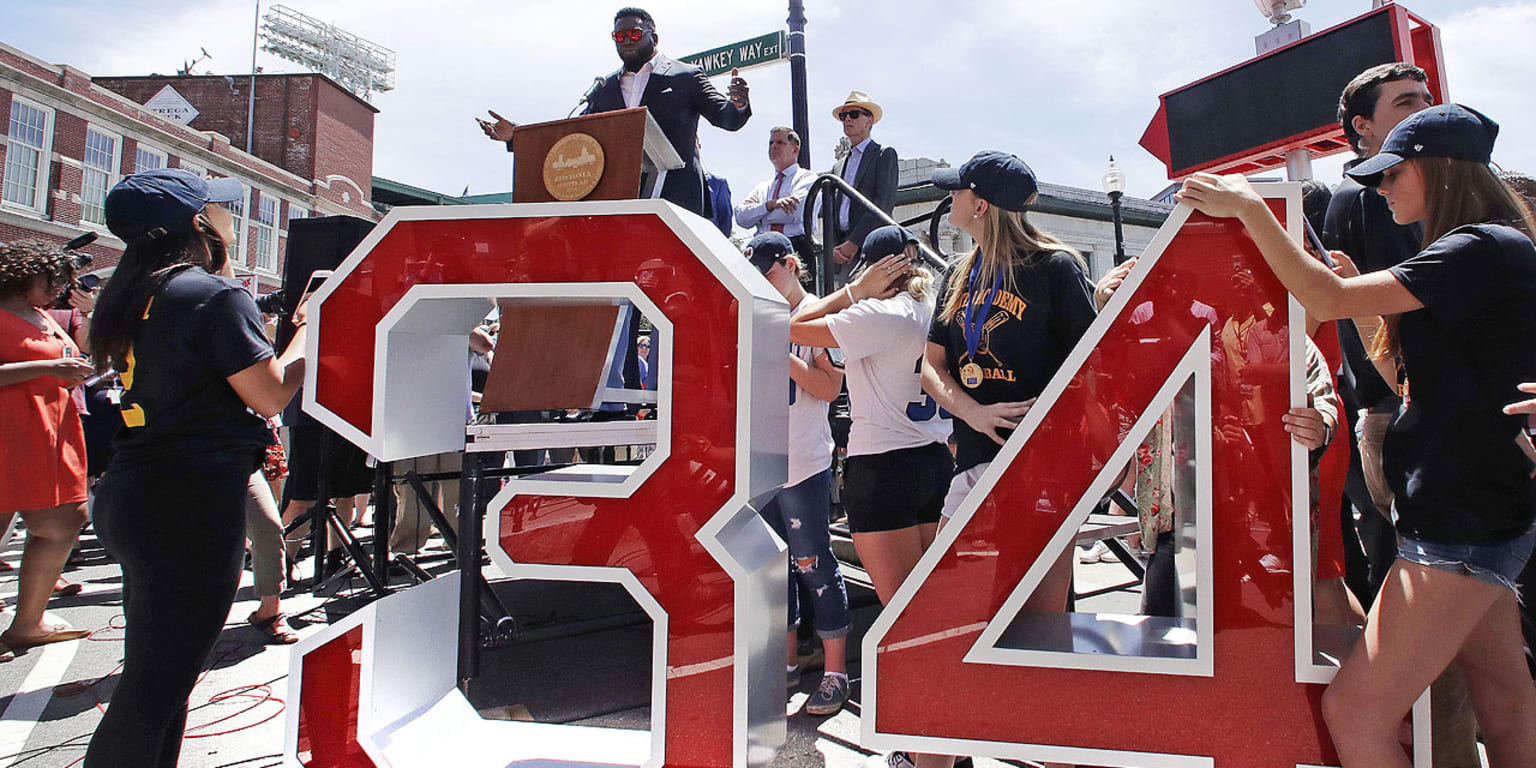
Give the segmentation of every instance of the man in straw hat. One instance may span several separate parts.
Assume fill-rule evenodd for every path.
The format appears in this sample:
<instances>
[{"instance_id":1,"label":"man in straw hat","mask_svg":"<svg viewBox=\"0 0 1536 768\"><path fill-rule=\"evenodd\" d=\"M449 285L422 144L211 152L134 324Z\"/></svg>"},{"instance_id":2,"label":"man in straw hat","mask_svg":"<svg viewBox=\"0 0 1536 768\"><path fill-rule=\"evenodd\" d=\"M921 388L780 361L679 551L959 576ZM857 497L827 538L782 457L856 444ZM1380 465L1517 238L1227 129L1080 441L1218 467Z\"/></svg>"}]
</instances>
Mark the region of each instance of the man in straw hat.
<instances>
[{"instance_id":1,"label":"man in straw hat","mask_svg":"<svg viewBox=\"0 0 1536 768\"><path fill-rule=\"evenodd\" d=\"M898 181L898 155L894 148L880 145L871 138L872 127L881 120L884 110L865 93L854 89L843 103L834 108L833 116L839 120L851 147L850 152L835 165L833 171L888 215L892 212ZM832 241L836 243L833 259L837 266L833 278L833 288L844 284L861 244L869 233L885 223L860 205L854 205L845 195L840 202Z\"/></svg>"}]
</instances>

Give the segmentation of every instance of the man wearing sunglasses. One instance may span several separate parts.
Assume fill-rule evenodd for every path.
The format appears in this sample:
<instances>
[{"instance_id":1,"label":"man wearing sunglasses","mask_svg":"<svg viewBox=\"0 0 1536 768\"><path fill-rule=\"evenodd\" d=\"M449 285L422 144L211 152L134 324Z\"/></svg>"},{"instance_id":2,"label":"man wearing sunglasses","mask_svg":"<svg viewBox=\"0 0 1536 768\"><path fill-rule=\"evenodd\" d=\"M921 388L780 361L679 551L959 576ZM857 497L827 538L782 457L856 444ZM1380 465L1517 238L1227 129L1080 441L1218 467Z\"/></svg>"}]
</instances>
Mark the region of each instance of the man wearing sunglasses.
<instances>
[{"instance_id":1,"label":"man wearing sunglasses","mask_svg":"<svg viewBox=\"0 0 1536 768\"><path fill-rule=\"evenodd\" d=\"M652 15L640 8L626 7L617 11L611 36L623 67L601 79L587 97L582 114L620 110L645 105L685 164L682 168L667 173L660 197L709 219L712 212L697 149L697 130L700 117L723 130L736 131L745 125L751 114L747 83L734 72L727 95L721 95L699 68L672 59L657 51L658 36ZM513 123L490 110L492 120L476 119L488 138L506 143L508 151L512 151Z\"/></svg>"},{"instance_id":2,"label":"man wearing sunglasses","mask_svg":"<svg viewBox=\"0 0 1536 768\"><path fill-rule=\"evenodd\" d=\"M838 119L851 146L851 151L834 166L833 172L846 181L888 216L893 210L899 172L899 161L896 149L882 146L871 138L872 126L880 121L884 111L865 92L851 91L845 102L833 110L834 117ZM834 289L846 283L862 243L870 232L886 223L861 205L854 205L849 197L841 196L833 242L837 243L832 254L836 267L832 276Z\"/></svg>"}]
</instances>

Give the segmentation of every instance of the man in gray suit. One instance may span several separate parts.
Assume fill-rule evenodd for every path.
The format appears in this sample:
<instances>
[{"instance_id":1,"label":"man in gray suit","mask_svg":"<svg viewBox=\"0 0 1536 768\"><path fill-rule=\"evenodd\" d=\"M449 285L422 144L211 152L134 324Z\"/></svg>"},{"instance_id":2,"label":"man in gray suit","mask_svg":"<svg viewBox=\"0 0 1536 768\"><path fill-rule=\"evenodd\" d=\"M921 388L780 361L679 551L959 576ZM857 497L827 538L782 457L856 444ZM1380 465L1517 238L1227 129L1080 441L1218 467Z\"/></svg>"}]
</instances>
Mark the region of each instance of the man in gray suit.
<instances>
[{"instance_id":1,"label":"man in gray suit","mask_svg":"<svg viewBox=\"0 0 1536 768\"><path fill-rule=\"evenodd\" d=\"M864 91L851 91L845 102L834 109L833 114L840 122L851 146L851 151L834 166L832 170L888 216L893 210L899 171L898 155L894 148L880 145L871 138L872 127L883 117L883 110ZM872 231L886 223L861 205L855 205L847 196L840 196L835 232L831 238L836 244L833 253L836 269L833 275L833 289L844 284L865 238Z\"/></svg>"}]
</instances>

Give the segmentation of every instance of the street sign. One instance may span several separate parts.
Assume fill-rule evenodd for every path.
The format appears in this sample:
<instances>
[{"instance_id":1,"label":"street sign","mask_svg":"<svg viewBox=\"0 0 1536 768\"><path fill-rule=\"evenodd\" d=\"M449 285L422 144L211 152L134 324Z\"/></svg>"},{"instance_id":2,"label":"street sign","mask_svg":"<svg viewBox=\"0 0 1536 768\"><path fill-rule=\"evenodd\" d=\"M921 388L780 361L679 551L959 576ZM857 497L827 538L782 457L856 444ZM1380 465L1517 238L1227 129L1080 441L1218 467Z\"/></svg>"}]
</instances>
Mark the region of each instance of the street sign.
<instances>
[{"instance_id":1,"label":"street sign","mask_svg":"<svg viewBox=\"0 0 1536 768\"><path fill-rule=\"evenodd\" d=\"M776 31L767 34L681 58L683 62L698 66L710 77L729 72L733 69L743 69L770 64L788 58L787 35L782 31Z\"/></svg>"}]
</instances>

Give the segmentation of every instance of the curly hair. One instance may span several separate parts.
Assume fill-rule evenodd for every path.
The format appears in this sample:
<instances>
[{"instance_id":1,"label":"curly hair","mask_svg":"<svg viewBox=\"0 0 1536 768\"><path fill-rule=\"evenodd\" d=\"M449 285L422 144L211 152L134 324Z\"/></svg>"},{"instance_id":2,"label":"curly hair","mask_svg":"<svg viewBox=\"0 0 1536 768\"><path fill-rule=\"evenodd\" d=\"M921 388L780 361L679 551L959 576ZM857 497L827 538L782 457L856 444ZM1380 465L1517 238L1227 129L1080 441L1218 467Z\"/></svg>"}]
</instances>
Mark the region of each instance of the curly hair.
<instances>
[{"instance_id":1,"label":"curly hair","mask_svg":"<svg viewBox=\"0 0 1536 768\"><path fill-rule=\"evenodd\" d=\"M35 279L41 277L47 280L51 286L64 286L74 279L76 270L74 260L57 247L35 240L23 240L0 246L0 296L8 297L24 293L31 287Z\"/></svg>"}]
</instances>

